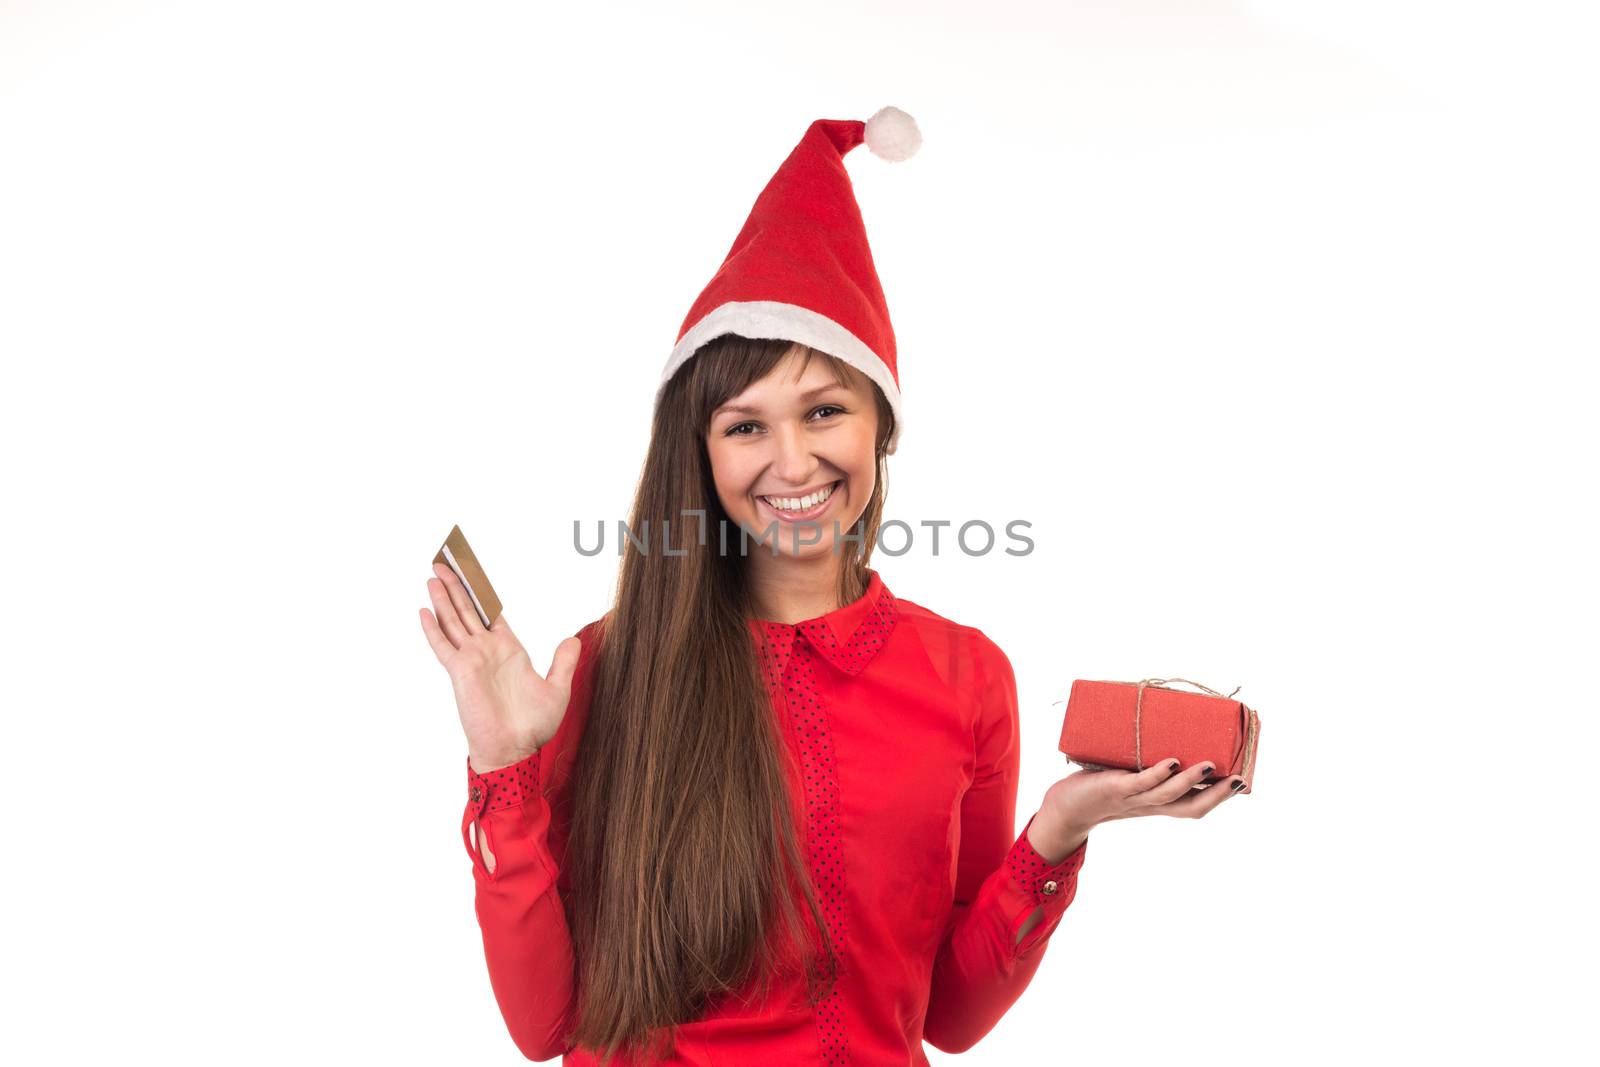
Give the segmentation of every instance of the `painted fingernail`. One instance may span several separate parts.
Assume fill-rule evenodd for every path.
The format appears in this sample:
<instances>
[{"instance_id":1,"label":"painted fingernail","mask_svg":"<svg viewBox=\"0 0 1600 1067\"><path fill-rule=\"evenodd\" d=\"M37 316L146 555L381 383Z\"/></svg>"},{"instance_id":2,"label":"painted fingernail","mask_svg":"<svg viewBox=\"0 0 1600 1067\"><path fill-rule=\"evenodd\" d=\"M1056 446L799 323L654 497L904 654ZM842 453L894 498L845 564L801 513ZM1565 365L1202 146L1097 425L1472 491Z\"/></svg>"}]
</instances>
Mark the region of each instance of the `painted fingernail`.
<instances>
[{"instance_id":1,"label":"painted fingernail","mask_svg":"<svg viewBox=\"0 0 1600 1067\"><path fill-rule=\"evenodd\" d=\"M1245 784L1244 779L1239 779L1232 784L1231 788L1236 791L1242 788Z\"/></svg>"},{"instance_id":2,"label":"painted fingernail","mask_svg":"<svg viewBox=\"0 0 1600 1067\"><path fill-rule=\"evenodd\" d=\"M1213 765L1208 764L1203 769L1203 774L1208 777L1212 775L1215 769Z\"/></svg>"},{"instance_id":3,"label":"painted fingernail","mask_svg":"<svg viewBox=\"0 0 1600 1067\"><path fill-rule=\"evenodd\" d=\"M1179 770L1180 766L1178 762L1176 761L1169 763L1169 773L1175 773Z\"/></svg>"}]
</instances>

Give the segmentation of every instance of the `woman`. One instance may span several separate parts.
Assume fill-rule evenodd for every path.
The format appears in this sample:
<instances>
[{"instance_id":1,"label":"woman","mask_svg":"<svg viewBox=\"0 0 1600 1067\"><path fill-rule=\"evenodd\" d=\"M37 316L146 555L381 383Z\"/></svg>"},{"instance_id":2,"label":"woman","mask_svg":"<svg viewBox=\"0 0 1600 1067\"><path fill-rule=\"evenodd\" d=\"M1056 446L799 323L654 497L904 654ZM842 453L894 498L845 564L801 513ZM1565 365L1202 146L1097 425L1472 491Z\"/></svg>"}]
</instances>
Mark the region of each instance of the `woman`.
<instances>
[{"instance_id":1,"label":"woman","mask_svg":"<svg viewBox=\"0 0 1600 1067\"><path fill-rule=\"evenodd\" d=\"M420 619L431 648L450 674L468 744L469 799L463 822L490 979L511 1036L527 1058L579 1064L926 1064L922 1041L952 1053L972 1047L1022 994L1074 893L1090 830L1106 820L1154 814L1199 817L1231 792L1199 786L1213 769L1165 760L1142 772L1081 771L1053 784L1019 836L1015 827L1020 722L1010 662L984 634L894 595L868 563L882 512L886 462L902 427L894 339L842 158L858 142L889 158L906 158L919 140L908 116L887 108L867 122L819 119L767 186L723 266L686 318L658 391L651 439L628 527L644 536L629 543L611 611L560 643L542 677L502 617L484 630L454 574L439 566Z\"/></svg>"}]
</instances>

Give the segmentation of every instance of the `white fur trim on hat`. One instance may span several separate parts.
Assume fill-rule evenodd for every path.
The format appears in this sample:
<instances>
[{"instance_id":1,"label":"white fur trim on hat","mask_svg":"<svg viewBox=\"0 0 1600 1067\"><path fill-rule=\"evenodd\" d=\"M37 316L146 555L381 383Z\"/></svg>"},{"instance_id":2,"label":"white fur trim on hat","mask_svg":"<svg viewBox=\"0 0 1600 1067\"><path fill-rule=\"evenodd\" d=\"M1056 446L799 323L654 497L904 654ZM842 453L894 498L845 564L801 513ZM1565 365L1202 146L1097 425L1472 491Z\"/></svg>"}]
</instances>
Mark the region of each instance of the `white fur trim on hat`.
<instances>
[{"instance_id":1,"label":"white fur trim on hat","mask_svg":"<svg viewBox=\"0 0 1600 1067\"><path fill-rule=\"evenodd\" d=\"M913 117L899 108L886 105L865 122L864 142L872 153L890 162L904 161L916 153L922 141L922 135Z\"/></svg>"},{"instance_id":2,"label":"white fur trim on hat","mask_svg":"<svg viewBox=\"0 0 1600 1067\"><path fill-rule=\"evenodd\" d=\"M730 333L752 338L787 340L804 344L841 360L863 373L882 390L894 414L895 426L886 448L887 454L895 451L903 422L899 389L887 366L875 352L851 332L824 315L797 305L775 301L725 302L701 318L674 347L662 375L656 396L658 405L667 383L701 346L717 337Z\"/></svg>"}]
</instances>

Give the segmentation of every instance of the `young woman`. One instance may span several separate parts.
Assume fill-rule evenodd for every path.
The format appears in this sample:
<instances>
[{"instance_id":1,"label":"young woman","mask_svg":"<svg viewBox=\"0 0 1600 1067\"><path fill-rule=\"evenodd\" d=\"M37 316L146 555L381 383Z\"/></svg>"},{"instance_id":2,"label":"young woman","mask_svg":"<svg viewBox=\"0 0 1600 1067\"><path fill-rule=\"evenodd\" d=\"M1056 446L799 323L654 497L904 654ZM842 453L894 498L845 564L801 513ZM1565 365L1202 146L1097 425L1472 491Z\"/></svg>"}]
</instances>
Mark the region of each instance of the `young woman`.
<instances>
[{"instance_id":1,"label":"young woman","mask_svg":"<svg viewBox=\"0 0 1600 1067\"><path fill-rule=\"evenodd\" d=\"M868 121L819 120L767 186L722 268L687 317L659 389L650 443L628 525L643 541L629 543L611 610L558 645L548 673L538 673L503 616L486 630L451 571L437 566L420 623L452 683L468 745L468 802L462 823L491 983L512 1038L527 1058L578 1064L926 1064L923 1041L951 1053L972 1047L1027 987L1074 892L1090 829L1109 820L1156 814L1198 818L1232 792L1202 785L1214 768L1165 760L1141 772L1082 770L1052 785L1020 834L1014 829L1020 745L1016 684L1008 658L985 634L892 594L869 562L883 508L886 465L901 426L894 340L841 157L863 139L880 156L904 158L917 140L908 116L888 108Z\"/></svg>"}]
</instances>

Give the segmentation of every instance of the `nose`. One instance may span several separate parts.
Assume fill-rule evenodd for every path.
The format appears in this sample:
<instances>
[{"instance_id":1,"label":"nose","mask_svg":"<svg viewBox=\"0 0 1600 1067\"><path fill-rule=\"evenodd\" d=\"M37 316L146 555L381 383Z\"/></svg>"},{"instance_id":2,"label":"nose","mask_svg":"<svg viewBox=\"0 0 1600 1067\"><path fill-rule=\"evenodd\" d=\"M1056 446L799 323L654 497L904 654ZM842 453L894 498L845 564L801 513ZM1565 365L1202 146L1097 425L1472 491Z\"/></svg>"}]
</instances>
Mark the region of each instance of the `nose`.
<instances>
[{"instance_id":1,"label":"nose","mask_svg":"<svg viewBox=\"0 0 1600 1067\"><path fill-rule=\"evenodd\" d=\"M785 422L773 435L775 451L772 464L774 479L790 487L800 488L808 486L820 464L811 447L803 428L791 422Z\"/></svg>"}]
</instances>

